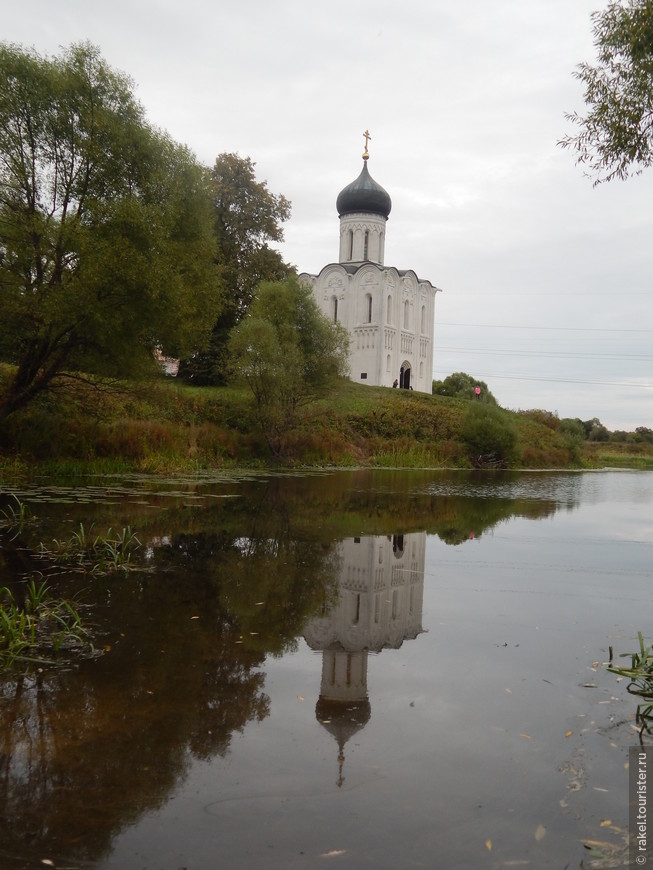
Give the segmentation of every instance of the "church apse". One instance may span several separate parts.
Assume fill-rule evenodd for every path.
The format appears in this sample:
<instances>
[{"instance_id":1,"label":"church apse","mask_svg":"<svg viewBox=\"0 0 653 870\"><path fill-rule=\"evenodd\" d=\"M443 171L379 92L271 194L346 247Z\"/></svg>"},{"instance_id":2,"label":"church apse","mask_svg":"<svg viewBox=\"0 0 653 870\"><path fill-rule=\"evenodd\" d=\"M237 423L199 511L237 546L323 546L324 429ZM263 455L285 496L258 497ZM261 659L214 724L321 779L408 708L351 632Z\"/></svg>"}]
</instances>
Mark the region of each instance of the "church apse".
<instances>
[{"instance_id":1,"label":"church apse","mask_svg":"<svg viewBox=\"0 0 653 870\"><path fill-rule=\"evenodd\" d=\"M344 750L347 741L367 723L371 715L367 684L369 654L401 647L404 641L414 639L423 631L422 618L426 533L418 532L404 535L363 537L346 539L338 545L341 566L337 601L327 613L310 621L304 629L304 637L311 650L322 652L322 668L319 698L316 705L316 718L334 738L338 746L339 786L343 783Z\"/></svg>"}]
</instances>

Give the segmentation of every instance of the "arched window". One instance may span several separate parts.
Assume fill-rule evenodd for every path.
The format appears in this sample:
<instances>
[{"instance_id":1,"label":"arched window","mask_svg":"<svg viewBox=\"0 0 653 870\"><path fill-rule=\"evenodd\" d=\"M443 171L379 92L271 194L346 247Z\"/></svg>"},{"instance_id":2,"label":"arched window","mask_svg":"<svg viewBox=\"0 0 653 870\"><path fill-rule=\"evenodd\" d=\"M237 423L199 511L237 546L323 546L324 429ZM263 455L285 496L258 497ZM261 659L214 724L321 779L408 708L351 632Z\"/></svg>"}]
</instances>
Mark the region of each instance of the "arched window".
<instances>
[{"instance_id":1,"label":"arched window","mask_svg":"<svg viewBox=\"0 0 653 870\"><path fill-rule=\"evenodd\" d=\"M367 322L370 323L372 322L372 296L369 294L366 295L367 309Z\"/></svg>"},{"instance_id":2,"label":"arched window","mask_svg":"<svg viewBox=\"0 0 653 870\"><path fill-rule=\"evenodd\" d=\"M387 298L387 306L386 321L389 326L392 322L392 296L389 294Z\"/></svg>"},{"instance_id":3,"label":"arched window","mask_svg":"<svg viewBox=\"0 0 653 870\"><path fill-rule=\"evenodd\" d=\"M364 244L363 259L366 260L368 259L369 243L369 232L367 229L364 234Z\"/></svg>"},{"instance_id":4,"label":"arched window","mask_svg":"<svg viewBox=\"0 0 653 870\"><path fill-rule=\"evenodd\" d=\"M351 261L353 257L353 251L354 235L353 230L350 229L348 232L348 260Z\"/></svg>"},{"instance_id":5,"label":"arched window","mask_svg":"<svg viewBox=\"0 0 653 870\"><path fill-rule=\"evenodd\" d=\"M359 624L360 620L361 596L359 593L354 596L354 605L352 617L352 624L355 625Z\"/></svg>"},{"instance_id":6,"label":"arched window","mask_svg":"<svg viewBox=\"0 0 653 870\"><path fill-rule=\"evenodd\" d=\"M386 363L386 371L389 372L390 372L391 368L391 357L388 353Z\"/></svg>"},{"instance_id":7,"label":"arched window","mask_svg":"<svg viewBox=\"0 0 653 870\"><path fill-rule=\"evenodd\" d=\"M422 305L421 314L421 333L424 334L426 333L426 307Z\"/></svg>"},{"instance_id":8,"label":"arched window","mask_svg":"<svg viewBox=\"0 0 653 870\"><path fill-rule=\"evenodd\" d=\"M409 328L409 302L407 299L404 303L404 309L403 326L404 330Z\"/></svg>"},{"instance_id":9,"label":"arched window","mask_svg":"<svg viewBox=\"0 0 653 870\"><path fill-rule=\"evenodd\" d=\"M336 322L338 321L338 300L336 296L333 296L332 299L333 321Z\"/></svg>"}]
</instances>

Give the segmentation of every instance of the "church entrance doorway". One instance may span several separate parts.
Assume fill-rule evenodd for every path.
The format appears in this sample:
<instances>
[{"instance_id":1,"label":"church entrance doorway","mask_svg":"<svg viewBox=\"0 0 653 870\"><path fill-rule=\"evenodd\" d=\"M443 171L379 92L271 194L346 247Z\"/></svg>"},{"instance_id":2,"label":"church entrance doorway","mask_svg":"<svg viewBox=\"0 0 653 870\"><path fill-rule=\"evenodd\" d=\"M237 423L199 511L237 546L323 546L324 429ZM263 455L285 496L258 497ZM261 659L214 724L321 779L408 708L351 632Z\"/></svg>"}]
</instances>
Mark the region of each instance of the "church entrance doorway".
<instances>
[{"instance_id":1,"label":"church entrance doorway","mask_svg":"<svg viewBox=\"0 0 653 870\"><path fill-rule=\"evenodd\" d=\"M409 364L405 363L400 370L399 387L405 389L410 389L411 383L411 370Z\"/></svg>"}]
</instances>

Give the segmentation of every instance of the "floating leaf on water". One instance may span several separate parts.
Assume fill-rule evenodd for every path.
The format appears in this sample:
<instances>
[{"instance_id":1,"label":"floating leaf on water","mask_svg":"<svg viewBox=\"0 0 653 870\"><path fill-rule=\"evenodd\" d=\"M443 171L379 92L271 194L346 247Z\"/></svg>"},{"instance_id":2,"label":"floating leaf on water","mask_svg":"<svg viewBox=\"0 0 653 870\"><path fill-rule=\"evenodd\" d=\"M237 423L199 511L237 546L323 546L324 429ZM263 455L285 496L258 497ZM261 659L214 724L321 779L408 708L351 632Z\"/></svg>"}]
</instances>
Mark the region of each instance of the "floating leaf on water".
<instances>
[{"instance_id":1,"label":"floating leaf on water","mask_svg":"<svg viewBox=\"0 0 653 870\"><path fill-rule=\"evenodd\" d=\"M193 616L189 618L192 620L197 620L201 617L197 616Z\"/></svg>"},{"instance_id":2,"label":"floating leaf on water","mask_svg":"<svg viewBox=\"0 0 653 870\"><path fill-rule=\"evenodd\" d=\"M566 739L567 738L571 736L573 732L571 731L573 730L567 730L565 734Z\"/></svg>"},{"instance_id":3,"label":"floating leaf on water","mask_svg":"<svg viewBox=\"0 0 653 870\"><path fill-rule=\"evenodd\" d=\"M510 688L506 688L505 691L506 693L511 694L512 692Z\"/></svg>"},{"instance_id":4,"label":"floating leaf on water","mask_svg":"<svg viewBox=\"0 0 653 870\"><path fill-rule=\"evenodd\" d=\"M546 828L541 824L539 824L535 832L535 839L538 843L543 839L546 834Z\"/></svg>"},{"instance_id":5,"label":"floating leaf on water","mask_svg":"<svg viewBox=\"0 0 653 870\"><path fill-rule=\"evenodd\" d=\"M532 736L526 733L520 733L520 737L530 740L533 739Z\"/></svg>"},{"instance_id":6,"label":"floating leaf on water","mask_svg":"<svg viewBox=\"0 0 653 870\"><path fill-rule=\"evenodd\" d=\"M602 827L606 827L612 825L611 820L607 819L605 819L600 822L600 826Z\"/></svg>"},{"instance_id":7,"label":"floating leaf on water","mask_svg":"<svg viewBox=\"0 0 653 870\"><path fill-rule=\"evenodd\" d=\"M489 852L490 851L492 850L492 842L489 838L485 841L485 845Z\"/></svg>"},{"instance_id":8,"label":"floating leaf on water","mask_svg":"<svg viewBox=\"0 0 653 870\"><path fill-rule=\"evenodd\" d=\"M52 859L41 859L41 864L54 867L54 861L50 860Z\"/></svg>"},{"instance_id":9,"label":"floating leaf on water","mask_svg":"<svg viewBox=\"0 0 653 870\"><path fill-rule=\"evenodd\" d=\"M302 695L298 695L297 697L299 701L303 701L305 700L303 696Z\"/></svg>"},{"instance_id":10,"label":"floating leaf on water","mask_svg":"<svg viewBox=\"0 0 653 870\"><path fill-rule=\"evenodd\" d=\"M614 853L616 847L613 843L590 839L583 839L582 845L589 850L592 857L606 857L605 852Z\"/></svg>"},{"instance_id":11,"label":"floating leaf on water","mask_svg":"<svg viewBox=\"0 0 653 870\"><path fill-rule=\"evenodd\" d=\"M346 854L346 850L332 850L328 852L326 852L321 854L321 858L322 857L330 858L328 857L334 857Z\"/></svg>"}]
</instances>

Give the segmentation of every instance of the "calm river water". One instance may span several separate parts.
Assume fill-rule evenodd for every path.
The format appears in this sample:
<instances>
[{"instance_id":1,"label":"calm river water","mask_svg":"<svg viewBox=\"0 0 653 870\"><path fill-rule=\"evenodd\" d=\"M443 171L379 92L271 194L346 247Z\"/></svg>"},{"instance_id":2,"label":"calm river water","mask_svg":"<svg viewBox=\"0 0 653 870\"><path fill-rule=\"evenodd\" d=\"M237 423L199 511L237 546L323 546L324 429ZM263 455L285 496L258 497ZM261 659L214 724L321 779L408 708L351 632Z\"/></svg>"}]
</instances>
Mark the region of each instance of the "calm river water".
<instances>
[{"instance_id":1,"label":"calm river water","mask_svg":"<svg viewBox=\"0 0 653 870\"><path fill-rule=\"evenodd\" d=\"M37 544L70 537L82 525L99 533L130 526L140 541L129 571L96 576L77 570L48 572L51 589L76 599L92 630L98 655L70 666L2 675L0 701L0 862L1 868L96 868L100 870L174 870L334 868L602 868L627 866L628 746L639 745L634 720L636 700L604 663L637 648L637 632L651 637L653 558L653 474L642 472L483 474L398 471L355 471L300 475L240 475L164 480L145 477L99 477L73 487L36 485L10 487L37 517L15 538L3 537L0 584L13 586L42 570Z\"/></svg>"}]
</instances>

